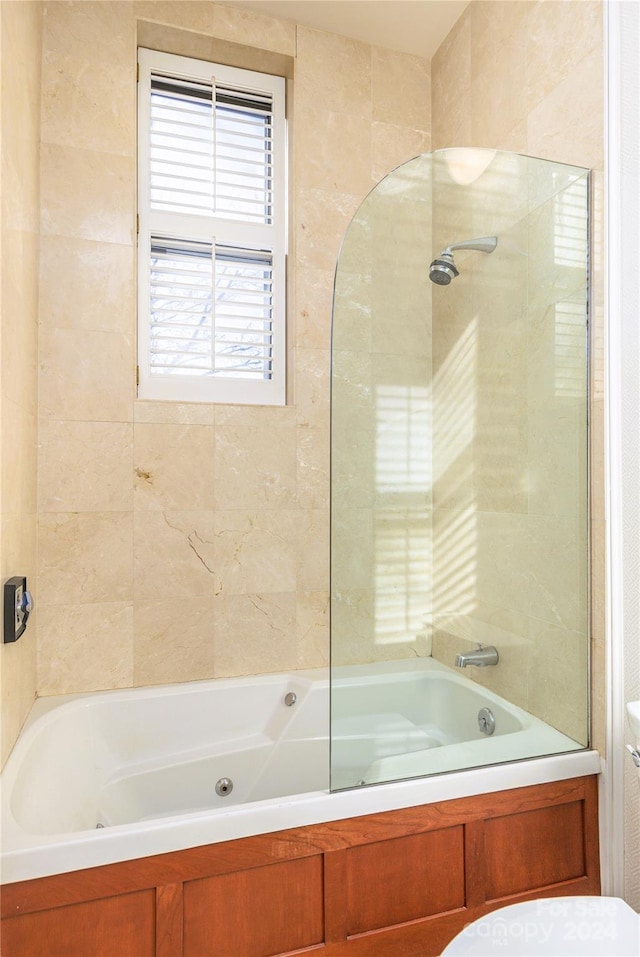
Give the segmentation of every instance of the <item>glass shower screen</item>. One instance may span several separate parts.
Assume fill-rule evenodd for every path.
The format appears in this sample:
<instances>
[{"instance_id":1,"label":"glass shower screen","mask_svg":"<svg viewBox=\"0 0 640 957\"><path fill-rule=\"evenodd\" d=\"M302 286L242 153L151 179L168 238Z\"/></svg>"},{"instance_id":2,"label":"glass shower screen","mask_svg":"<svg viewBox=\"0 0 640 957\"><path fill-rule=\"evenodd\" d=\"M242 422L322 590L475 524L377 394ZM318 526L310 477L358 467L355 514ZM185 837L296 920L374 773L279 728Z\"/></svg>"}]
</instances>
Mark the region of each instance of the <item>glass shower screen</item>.
<instances>
[{"instance_id":1,"label":"glass shower screen","mask_svg":"<svg viewBox=\"0 0 640 957\"><path fill-rule=\"evenodd\" d=\"M331 542L331 788L339 789L582 748L588 744L588 501L587 488L589 171L501 151L450 149L420 156L390 173L365 199L347 231L336 269L332 343Z\"/></svg>"}]
</instances>

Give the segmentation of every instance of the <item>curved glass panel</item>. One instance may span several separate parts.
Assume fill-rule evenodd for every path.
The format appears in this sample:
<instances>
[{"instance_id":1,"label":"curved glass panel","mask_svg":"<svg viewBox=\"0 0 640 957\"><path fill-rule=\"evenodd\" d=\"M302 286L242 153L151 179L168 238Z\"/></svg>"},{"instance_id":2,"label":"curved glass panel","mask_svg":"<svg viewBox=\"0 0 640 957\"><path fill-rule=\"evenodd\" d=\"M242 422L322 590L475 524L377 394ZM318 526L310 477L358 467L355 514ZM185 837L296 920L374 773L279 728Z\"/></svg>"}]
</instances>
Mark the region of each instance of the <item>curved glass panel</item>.
<instances>
[{"instance_id":1,"label":"curved glass panel","mask_svg":"<svg viewBox=\"0 0 640 957\"><path fill-rule=\"evenodd\" d=\"M333 790L578 749L588 744L588 609L587 376L589 171L505 152L452 149L419 156L388 175L365 199L347 231L336 272L332 348L331 690L331 786Z\"/></svg>"}]
</instances>

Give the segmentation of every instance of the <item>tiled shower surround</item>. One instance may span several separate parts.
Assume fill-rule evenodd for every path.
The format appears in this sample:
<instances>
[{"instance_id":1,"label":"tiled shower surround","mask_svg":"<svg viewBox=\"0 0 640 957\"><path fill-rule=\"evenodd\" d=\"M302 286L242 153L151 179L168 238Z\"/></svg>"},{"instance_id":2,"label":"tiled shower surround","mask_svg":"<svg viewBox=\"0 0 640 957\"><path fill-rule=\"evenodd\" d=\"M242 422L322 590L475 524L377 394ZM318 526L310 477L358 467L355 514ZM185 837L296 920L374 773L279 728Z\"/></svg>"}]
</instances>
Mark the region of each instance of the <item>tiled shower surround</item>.
<instances>
[{"instance_id":1,"label":"tiled shower surround","mask_svg":"<svg viewBox=\"0 0 640 957\"><path fill-rule=\"evenodd\" d=\"M34 177L32 202L41 202L37 415L37 496L38 560L28 569L38 601L37 620L14 649L3 649L2 678L5 758L35 693L44 695L324 665L328 659L329 353L333 274L344 231L363 198L388 171L431 147L487 145L602 169L602 47L600 2L473 2L431 62L240 9L207 2L122 2L3 4L3 21L30 22L3 57L6 68L35 59L42 30L40 183ZM135 399L135 50L138 45L287 74L291 131L290 198L289 394L286 408L259 408L143 402ZM596 554L595 665L600 665L603 583ZM34 500L3 506L3 521L35 523ZM35 404L22 458L35 474ZM600 442L602 383L597 373L593 417L597 451ZM24 132L32 147L37 137L37 90L32 90L32 127ZM26 348L27 367L35 369L36 337ZM3 476L7 471L8 439L2 430ZM14 574L17 555L3 561L3 573ZM26 382L22 395L35 396L35 382ZM603 254L596 222L595 257ZM596 525L603 513L596 499Z\"/></svg>"}]
</instances>

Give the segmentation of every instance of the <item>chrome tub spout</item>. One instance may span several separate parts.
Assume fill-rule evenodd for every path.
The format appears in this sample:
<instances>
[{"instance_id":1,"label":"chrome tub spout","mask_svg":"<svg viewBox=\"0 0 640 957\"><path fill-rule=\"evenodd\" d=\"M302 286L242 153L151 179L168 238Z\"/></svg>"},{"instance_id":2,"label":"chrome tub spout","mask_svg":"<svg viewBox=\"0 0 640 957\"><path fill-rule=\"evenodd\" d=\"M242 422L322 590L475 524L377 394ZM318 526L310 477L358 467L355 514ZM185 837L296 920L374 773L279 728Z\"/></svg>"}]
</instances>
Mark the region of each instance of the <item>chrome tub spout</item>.
<instances>
[{"instance_id":1,"label":"chrome tub spout","mask_svg":"<svg viewBox=\"0 0 640 957\"><path fill-rule=\"evenodd\" d=\"M473 651L457 654L455 663L456 667L464 668L470 665L481 667L498 665L499 659L499 655L497 649L493 646L483 648L482 644L478 644L478 648Z\"/></svg>"}]
</instances>

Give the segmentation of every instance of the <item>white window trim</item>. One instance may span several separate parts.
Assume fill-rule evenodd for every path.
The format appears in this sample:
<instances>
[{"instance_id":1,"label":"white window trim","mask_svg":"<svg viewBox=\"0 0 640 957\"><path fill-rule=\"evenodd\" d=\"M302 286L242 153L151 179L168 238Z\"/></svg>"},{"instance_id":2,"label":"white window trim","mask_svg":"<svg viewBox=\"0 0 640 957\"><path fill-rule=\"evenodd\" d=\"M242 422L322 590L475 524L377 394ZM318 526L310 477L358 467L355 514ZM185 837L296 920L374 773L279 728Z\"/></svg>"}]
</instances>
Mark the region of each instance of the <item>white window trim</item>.
<instances>
[{"instance_id":1,"label":"white window trim","mask_svg":"<svg viewBox=\"0 0 640 957\"><path fill-rule=\"evenodd\" d=\"M286 401L286 163L285 78L215 64L200 60L138 48L138 113L138 399L264 405L284 405ZM273 145L273 215L271 225L248 223L227 219L213 212L212 216L153 210L150 205L150 139L151 71L179 78L219 82L240 88L272 93L273 99L272 129ZM269 248L273 251L272 374L271 379L253 380L209 376L151 375L150 367L150 259L152 235L170 236L177 239L203 241L249 248Z\"/></svg>"}]
</instances>

